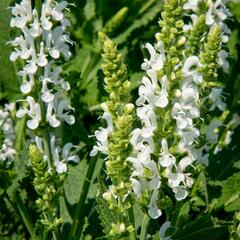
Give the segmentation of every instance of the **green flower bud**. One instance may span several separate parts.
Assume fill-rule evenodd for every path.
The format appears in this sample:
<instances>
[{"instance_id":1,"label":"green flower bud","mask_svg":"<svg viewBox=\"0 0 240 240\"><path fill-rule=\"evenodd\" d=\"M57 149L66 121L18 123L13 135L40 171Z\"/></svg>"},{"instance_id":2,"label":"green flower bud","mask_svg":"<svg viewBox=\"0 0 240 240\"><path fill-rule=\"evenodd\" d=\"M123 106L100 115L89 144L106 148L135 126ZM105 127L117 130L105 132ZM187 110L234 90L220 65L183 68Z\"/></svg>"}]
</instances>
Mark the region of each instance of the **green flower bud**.
<instances>
[{"instance_id":1,"label":"green flower bud","mask_svg":"<svg viewBox=\"0 0 240 240\"><path fill-rule=\"evenodd\" d=\"M200 71L201 71L205 79L209 81L215 79L217 76L217 69L219 66L219 55L221 48L221 27L217 25L211 29L211 30L208 36L207 42L204 46L204 50L201 52L200 56L200 60L203 65L203 66Z\"/></svg>"},{"instance_id":2,"label":"green flower bud","mask_svg":"<svg viewBox=\"0 0 240 240\"><path fill-rule=\"evenodd\" d=\"M130 103L124 106L124 112L129 115L130 114L131 114L134 109L134 105L131 103Z\"/></svg>"}]
</instances>

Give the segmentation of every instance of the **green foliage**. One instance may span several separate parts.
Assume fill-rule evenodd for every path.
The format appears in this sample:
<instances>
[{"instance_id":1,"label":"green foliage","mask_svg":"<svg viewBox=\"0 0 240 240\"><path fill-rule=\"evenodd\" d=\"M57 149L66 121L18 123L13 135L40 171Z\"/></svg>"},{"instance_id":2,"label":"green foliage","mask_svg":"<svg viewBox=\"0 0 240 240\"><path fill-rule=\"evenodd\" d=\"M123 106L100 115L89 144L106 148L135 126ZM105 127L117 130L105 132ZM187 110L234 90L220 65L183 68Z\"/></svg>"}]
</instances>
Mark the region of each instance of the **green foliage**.
<instances>
[{"instance_id":1,"label":"green foliage","mask_svg":"<svg viewBox=\"0 0 240 240\"><path fill-rule=\"evenodd\" d=\"M7 0L5 1L1 1L0 6L0 44L1 59L0 70L0 100L4 97L12 98L16 99L16 94L17 94L19 90L18 83L18 78L16 72L15 66L10 61L9 57L11 52L11 48L9 43L8 42L12 40L11 37L10 27L9 26L11 15L10 9L8 7L10 6L11 0Z\"/></svg>"},{"instance_id":2,"label":"green foliage","mask_svg":"<svg viewBox=\"0 0 240 240\"><path fill-rule=\"evenodd\" d=\"M113 210L109 208L109 204L108 203L102 196L107 190L107 188L101 178L99 178L99 193L96 199L97 205L96 204L96 209L98 213L99 218L101 222L102 227L105 234L108 235L112 227L111 224L114 223L118 222L118 214Z\"/></svg>"},{"instance_id":3,"label":"green foliage","mask_svg":"<svg viewBox=\"0 0 240 240\"><path fill-rule=\"evenodd\" d=\"M78 223L78 239L111 239L109 235L113 223L119 222L119 213L109 207L109 203L102 197L107 190L105 183L109 184L109 179L100 178L98 182L96 176L106 171L101 156L97 161L91 177L87 178L87 173L92 160L88 155L94 143L93 138L88 138L101 125L97 119L101 112L100 104L106 100L107 92L104 88L104 75L101 69L102 62L100 45L98 39L98 32L102 31L108 34L118 46L119 52L126 61L128 73L124 77L130 81L131 101L135 102L138 85L144 73L140 71L140 66L145 56L145 51L141 49L143 43L152 42L155 33L160 31L157 21L166 22L168 27L166 33L161 39L173 46L182 36L182 23L179 18L181 10L175 7L175 3L184 1L168 0L169 6L163 11L174 15L174 21L165 14L161 15L163 8L163 1L153 0L146 1L142 0L83 0L79 1L71 0L77 7L70 6L71 10L68 14L73 25L69 30L75 43L71 49L73 56L70 61L63 66L64 77L70 81L71 89L69 94L72 104L75 108L76 124L71 127L64 125L61 131L57 132L62 138L63 144L70 141L79 146L80 164L69 164L66 176L62 176L63 184L51 177L47 178L46 185L52 185L59 193L54 197L50 194L54 201L53 211L56 206L60 209L56 216L64 220L64 224L58 231L60 239L71 239L71 225L75 219ZM164 181L162 185L163 193L160 197L159 204L163 214L159 220L150 222L148 239L159 240L159 228L166 221L171 221L172 227L166 232L175 240L202 240L227 239L235 240L239 238L237 231L239 220L236 214L240 211L239 142L240 130L236 129L232 137L232 142L216 155L211 152L209 168L203 169L198 166L194 174L195 182L189 198L182 202L176 202L170 192L168 197L164 197ZM34 180L42 169L47 174L46 164L37 162L33 173L29 167L29 160L28 151L23 150L24 141L32 137L24 130L25 120L17 121L17 141L19 152L12 164L7 167L0 162L0 239L29 239L33 228L31 224L43 218L39 216L39 208L34 202L43 196L48 187ZM229 119L233 112L240 112L240 75L239 71L240 53L240 35L239 31L240 13L240 3L236 1L229 1L229 6L234 18L226 24L233 30L228 46L231 54L228 59L230 63L230 76L219 71L210 71L219 63L215 49L219 50L220 32L207 43L202 59L205 66L204 72L212 83L217 75L222 83L226 83L227 101L230 107ZM19 82L16 67L9 61L10 49L7 43L14 38L9 26L10 16L10 9L6 8L13 2L20 1L0 0L0 95L1 105L9 99L18 99ZM201 16L190 36L190 42L191 54L198 54L197 50L205 26ZM144 214L136 201L133 206L134 219L137 238L140 231ZM50 226L52 221L42 221L37 227L39 232L44 231L43 225ZM75 217L76 210L81 198L82 204L81 216ZM182 58L182 46L178 47L174 53L177 57ZM86 181L91 185L84 188ZM53 239L49 233L46 239ZM35 185L37 191L32 187L33 180ZM173 37L176 27L178 33ZM183 21L187 23L188 17ZM33 235L32 239L38 239Z\"/></svg>"},{"instance_id":4,"label":"green foliage","mask_svg":"<svg viewBox=\"0 0 240 240\"><path fill-rule=\"evenodd\" d=\"M181 228L178 229L173 233L172 238L174 240L199 240L203 239L210 240L224 239L228 239L229 235L228 233L227 226L222 225L215 220L210 216L208 215L204 215L206 216L201 216L195 220L188 223Z\"/></svg>"},{"instance_id":5,"label":"green foliage","mask_svg":"<svg viewBox=\"0 0 240 240\"><path fill-rule=\"evenodd\" d=\"M225 207L224 208L226 212L231 212L240 211L240 177L239 173L236 173L231 176L224 182L222 186L221 195L217 200L215 208Z\"/></svg>"}]
</instances>

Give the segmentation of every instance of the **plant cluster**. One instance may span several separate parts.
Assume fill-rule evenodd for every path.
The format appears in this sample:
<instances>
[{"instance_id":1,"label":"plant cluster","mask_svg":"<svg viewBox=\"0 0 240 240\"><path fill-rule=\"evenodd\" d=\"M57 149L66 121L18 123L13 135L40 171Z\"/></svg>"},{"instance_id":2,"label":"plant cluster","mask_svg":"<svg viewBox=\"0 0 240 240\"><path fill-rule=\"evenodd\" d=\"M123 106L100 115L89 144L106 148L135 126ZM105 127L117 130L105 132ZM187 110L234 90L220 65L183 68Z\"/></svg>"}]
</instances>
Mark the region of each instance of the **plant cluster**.
<instances>
[{"instance_id":1,"label":"plant cluster","mask_svg":"<svg viewBox=\"0 0 240 240\"><path fill-rule=\"evenodd\" d=\"M0 42L5 44L6 60L0 68L0 99L1 103L0 112L0 233L1 239L90 239L131 240L158 239L171 240L223 239L236 240L240 238L239 144L238 139L240 126L239 105L239 38L239 15L233 8L240 8L240 2L226 3L222 0L166 0L134 1L86 0L82 1L26 0L0 2L0 18L5 36L0 33Z\"/></svg>"}]
</instances>

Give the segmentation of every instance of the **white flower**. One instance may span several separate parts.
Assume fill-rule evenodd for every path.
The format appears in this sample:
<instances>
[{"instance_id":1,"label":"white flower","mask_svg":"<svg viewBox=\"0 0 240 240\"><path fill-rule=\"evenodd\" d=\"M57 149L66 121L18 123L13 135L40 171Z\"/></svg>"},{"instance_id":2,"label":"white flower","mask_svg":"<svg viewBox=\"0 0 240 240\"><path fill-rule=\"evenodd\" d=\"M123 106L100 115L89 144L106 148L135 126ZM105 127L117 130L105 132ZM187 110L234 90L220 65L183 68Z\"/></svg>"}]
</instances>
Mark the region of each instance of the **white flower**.
<instances>
[{"instance_id":1,"label":"white flower","mask_svg":"<svg viewBox=\"0 0 240 240\"><path fill-rule=\"evenodd\" d=\"M24 34L10 42L14 48L14 50L10 56L10 61L15 61L19 58L25 60L25 64L18 74L24 79L20 87L21 92L25 94L29 94L36 83L40 83L41 93L41 99L44 103L47 110L46 117L52 127L58 127L60 124L60 120L64 120L69 124L75 124L75 117L69 113L74 108L71 108L65 99L59 91L59 85L64 91L68 91L70 87L69 83L60 77L61 67L55 66L56 64L54 60L60 58L61 53L67 60L71 55L68 44L72 44L68 34L65 33L66 28L70 23L64 16L63 11L68 5L67 1L62 1L58 3L52 0L47 0L41 4L42 8L40 14L36 9L32 9L31 0L22 0L20 4L16 4L12 9L12 13L13 17L10 26L20 28ZM28 126L32 129L36 129L39 125L40 115L36 112L40 112L40 108L37 103L31 103L36 100L29 96L26 101L29 102L30 109L21 109L17 112L19 116L27 113L32 119L27 122ZM36 76L39 70L44 70L44 76Z\"/></svg>"},{"instance_id":2,"label":"white flower","mask_svg":"<svg viewBox=\"0 0 240 240\"><path fill-rule=\"evenodd\" d=\"M44 42L41 42L40 45L40 50L39 54L36 55L38 55L37 64L41 67L43 67L47 65L48 61L44 52Z\"/></svg>"},{"instance_id":3,"label":"white flower","mask_svg":"<svg viewBox=\"0 0 240 240\"><path fill-rule=\"evenodd\" d=\"M57 118L56 111L54 107L53 102L50 102L47 107L46 119L52 127L56 128L56 127L60 126L60 122Z\"/></svg>"},{"instance_id":4,"label":"white flower","mask_svg":"<svg viewBox=\"0 0 240 240\"><path fill-rule=\"evenodd\" d=\"M212 144L216 144L218 140L218 134L217 129L221 126L223 125L221 121L219 120L212 120L210 124L207 127L205 135L206 133L206 140L210 142Z\"/></svg>"},{"instance_id":5,"label":"white flower","mask_svg":"<svg viewBox=\"0 0 240 240\"><path fill-rule=\"evenodd\" d=\"M188 194L187 190L182 186L177 186L179 187L173 188L173 192L175 193L175 196L178 201L180 201L186 198Z\"/></svg>"},{"instance_id":6,"label":"white flower","mask_svg":"<svg viewBox=\"0 0 240 240\"><path fill-rule=\"evenodd\" d=\"M225 102L224 103L225 97L223 95L223 89L221 88L212 88L211 93L210 91L209 99L211 100L212 104L211 109L210 107L210 111L212 111L217 107L220 111L224 111L226 107L227 106Z\"/></svg>"},{"instance_id":7,"label":"white flower","mask_svg":"<svg viewBox=\"0 0 240 240\"><path fill-rule=\"evenodd\" d=\"M221 0L217 0L215 3L213 2L210 3L209 9L207 13L206 14L206 24L209 25L213 25L216 20L217 22L226 20L228 16L232 16L231 15L229 11L222 2Z\"/></svg>"},{"instance_id":8,"label":"white flower","mask_svg":"<svg viewBox=\"0 0 240 240\"><path fill-rule=\"evenodd\" d=\"M75 118L72 114L68 114L73 110L74 110L68 103L66 99L61 99L57 97L56 98L56 94L54 98L54 103L57 115L60 118L58 119L63 119L65 121L70 125L73 125L75 122Z\"/></svg>"},{"instance_id":9,"label":"white flower","mask_svg":"<svg viewBox=\"0 0 240 240\"><path fill-rule=\"evenodd\" d=\"M144 106L137 108L137 115L142 121L143 127L141 130L141 135L146 138L153 136L153 134L156 129L157 125L156 120L156 116L150 105L144 105Z\"/></svg>"},{"instance_id":10,"label":"white flower","mask_svg":"<svg viewBox=\"0 0 240 240\"><path fill-rule=\"evenodd\" d=\"M53 162L56 168L56 171L59 173L63 173L67 171L67 163L70 161L77 163L79 162L79 158L76 154L72 154L72 150L75 146L71 143L68 143L63 146L63 149L61 149L61 147L57 145L58 142L55 135L52 135L50 141L50 145L51 153L53 160ZM49 160L47 155L45 154L43 146L43 142L41 138L37 137L35 137L35 140L37 147L39 150L43 155L44 160L47 161Z\"/></svg>"},{"instance_id":11,"label":"white flower","mask_svg":"<svg viewBox=\"0 0 240 240\"><path fill-rule=\"evenodd\" d=\"M31 0L22 0L20 4L16 4L13 8L12 6L12 15L15 16L11 19L10 26L12 27L16 27L22 29L26 26L26 24L32 20L32 11Z\"/></svg>"},{"instance_id":12,"label":"white flower","mask_svg":"<svg viewBox=\"0 0 240 240\"><path fill-rule=\"evenodd\" d=\"M194 140L200 136L200 134L199 129L198 129L194 127L188 127L190 128L179 130L177 130L177 132L182 139L180 141L179 145L182 147L191 146L189 145L193 144Z\"/></svg>"},{"instance_id":13,"label":"white flower","mask_svg":"<svg viewBox=\"0 0 240 240\"><path fill-rule=\"evenodd\" d=\"M168 105L168 100L167 83L168 79L167 78L165 74L161 80L161 86L162 88L160 94L155 97L154 102L154 103L157 107L164 108Z\"/></svg>"},{"instance_id":14,"label":"white flower","mask_svg":"<svg viewBox=\"0 0 240 240\"><path fill-rule=\"evenodd\" d=\"M197 149L192 147L191 149L189 146L188 151L189 149L189 154L193 160L197 160L198 162L203 164L207 166L208 166L209 162L208 157L209 159L209 152L210 146L209 148L207 141L206 144L202 146L203 147Z\"/></svg>"},{"instance_id":15,"label":"white flower","mask_svg":"<svg viewBox=\"0 0 240 240\"><path fill-rule=\"evenodd\" d=\"M158 195L158 191L156 190L154 190L151 198L151 201L148 207L149 207L148 213L151 218L156 219L162 215L162 213L160 209L158 207L156 201L157 203Z\"/></svg>"},{"instance_id":16,"label":"white flower","mask_svg":"<svg viewBox=\"0 0 240 240\"><path fill-rule=\"evenodd\" d=\"M26 94L30 93L33 87L35 82L34 81L33 75L31 73L29 76L29 80L28 82L26 75L24 78L23 76L23 81L20 87L20 91L25 94Z\"/></svg>"},{"instance_id":17,"label":"white flower","mask_svg":"<svg viewBox=\"0 0 240 240\"><path fill-rule=\"evenodd\" d=\"M41 120L41 111L40 106L39 104L35 102L34 98L30 96L29 95L26 99L27 104L28 102L29 109L25 108L20 108L17 112L16 114L18 118L22 118L23 116L27 114L31 119L32 120L27 120L27 124L28 128L29 128L33 130L37 128L38 127Z\"/></svg>"},{"instance_id":18,"label":"white flower","mask_svg":"<svg viewBox=\"0 0 240 240\"><path fill-rule=\"evenodd\" d=\"M10 42L14 48L15 51L12 52L10 56L10 60L14 62L15 61L20 57L20 58L25 60L30 58L31 55L33 50L29 44L29 42L25 39L24 39L22 35L20 37L16 37L15 40L14 40ZM18 47L20 48L17 48Z\"/></svg>"},{"instance_id":19,"label":"white flower","mask_svg":"<svg viewBox=\"0 0 240 240\"><path fill-rule=\"evenodd\" d=\"M9 163L14 160L14 158L16 154L15 145L14 147L15 139L15 135L13 121L10 114L14 109L15 111L15 104L5 104L3 108L4 109L0 109L0 128L1 134L2 144L0 147L0 161L8 161L8 163Z\"/></svg>"},{"instance_id":20,"label":"white flower","mask_svg":"<svg viewBox=\"0 0 240 240\"><path fill-rule=\"evenodd\" d=\"M149 182L148 181L149 189L154 190L160 189L159 188L161 183L160 178L159 171L156 163L154 163L156 162L152 160L150 161L146 164L146 168L150 170L151 174L151 178Z\"/></svg>"},{"instance_id":21,"label":"white flower","mask_svg":"<svg viewBox=\"0 0 240 240\"><path fill-rule=\"evenodd\" d=\"M187 10L191 10L195 12L198 10L198 5L199 1L197 0L189 0L183 5L183 9Z\"/></svg>"},{"instance_id":22,"label":"white flower","mask_svg":"<svg viewBox=\"0 0 240 240\"><path fill-rule=\"evenodd\" d=\"M151 101L152 103L155 97L155 91L157 84L157 79L152 79L151 77L151 80L145 76L144 76L141 83L142 83L139 88L139 93L140 97L137 99L136 104L139 106L143 105L146 102L150 103Z\"/></svg>"},{"instance_id":23,"label":"white flower","mask_svg":"<svg viewBox=\"0 0 240 240\"><path fill-rule=\"evenodd\" d=\"M170 221L166 221L163 225L162 223L162 226L161 226L159 231L160 237L161 240L171 240L173 239L169 236L166 236L166 234L167 230L171 228L171 223Z\"/></svg>"},{"instance_id":24,"label":"white flower","mask_svg":"<svg viewBox=\"0 0 240 240\"><path fill-rule=\"evenodd\" d=\"M227 73L228 73L230 65L228 61L227 60L227 59L229 55L227 51L223 50L221 50L219 54L219 58L220 62L219 62L221 67L222 67L224 72Z\"/></svg>"},{"instance_id":25,"label":"white flower","mask_svg":"<svg viewBox=\"0 0 240 240\"><path fill-rule=\"evenodd\" d=\"M72 155L71 153L71 149L75 146L71 143L69 143L65 144L62 150L61 149L59 146L56 146L56 137L53 135L51 138L51 150L53 158L54 163L56 167L56 171L59 173L62 173L67 171L67 162L72 161L77 163L78 161L79 163L79 157L76 155ZM60 157L60 152L62 153L61 156L61 160Z\"/></svg>"},{"instance_id":26,"label":"white flower","mask_svg":"<svg viewBox=\"0 0 240 240\"><path fill-rule=\"evenodd\" d=\"M151 69L156 70L161 70L165 61L165 56L163 43L160 40L155 46L155 48L149 43L148 42L145 46L147 49L150 55L150 59L149 60L145 59L144 58L144 62L141 67L142 67L143 70L147 70Z\"/></svg>"},{"instance_id":27,"label":"white flower","mask_svg":"<svg viewBox=\"0 0 240 240\"><path fill-rule=\"evenodd\" d=\"M103 116L101 117L107 121L107 128L102 128L102 126L99 130L95 131L95 136L97 141L97 145L94 146L90 153L90 156L94 156L99 152L100 152L107 155L108 151L108 137L111 132L112 132L113 128L112 118L110 113L106 112L104 112Z\"/></svg>"},{"instance_id":28,"label":"white flower","mask_svg":"<svg viewBox=\"0 0 240 240\"><path fill-rule=\"evenodd\" d=\"M35 9L33 9L32 14L34 21L33 19L33 23L30 23L31 28L30 29L30 33L33 38L37 38L38 37L42 34L42 30L40 24L37 10Z\"/></svg>"},{"instance_id":29,"label":"white flower","mask_svg":"<svg viewBox=\"0 0 240 240\"><path fill-rule=\"evenodd\" d=\"M200 61L197 56L191 56L187 58L185 62L182 70L184 78L185 77L191 77L195 83L196 84L200 84L202 81L202 76L201 74L197 72L197 68L202 66L200 62Z\"/></svg>"},{"instance_id":30,"label":"white flower","mask_svg":"<svg viewBox=\"0 0 240 240\"><path fill-rule=\"evenodd\" d=\"M63 20L64 16L63 11L68 5L68 2L66 1L62 1L59 3L52 9L51 14L53 18L57 21L59 21Z\"/></svg>"},{"instance_id":31,"label":"white flower","mask_svg":"<svg viewBox=\"0 0 240 240\"><path fill-rule=\"evenodd\" d=\"M209 4L209 8L207 13L206 14L206 24L210 26L216 24L220 25L223 31L222 35L222 39L223 43L227 43L229 39L228 35L232 32L224 22L227 18L227 17L231 17L232 15L230 12L222 2L221 0L218 0L215 2L210 1Z\"/></svg>"},{"instance_id":32,"label":"white flower","mask_svg":"<svg viewBox=\"0 0 240 240\"><path fill-rule=\"evenodd\" d=\"M162 139L162 152L160 153L160 157L159 159L160 165L164 167L168 167L175 164L176 160L176 159L173 155L169 153L168 147L168 143L167 143L166 139Z\"/></svg>"}]
</instances>

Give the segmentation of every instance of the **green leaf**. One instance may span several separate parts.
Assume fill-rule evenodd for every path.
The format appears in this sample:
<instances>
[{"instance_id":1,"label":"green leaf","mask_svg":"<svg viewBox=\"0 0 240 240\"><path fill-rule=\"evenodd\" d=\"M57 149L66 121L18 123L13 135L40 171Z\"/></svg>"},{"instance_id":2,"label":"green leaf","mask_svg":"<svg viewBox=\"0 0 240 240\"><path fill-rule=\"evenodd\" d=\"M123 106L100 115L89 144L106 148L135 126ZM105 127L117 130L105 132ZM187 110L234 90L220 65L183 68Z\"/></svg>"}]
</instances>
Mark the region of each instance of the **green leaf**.
<instances>
[{"instance_id":1,"label":"green leaf","mask_svg":"<svg viewBox=\"0 0 240 240\"><path fill-rule=\"evenodd\" d=\"M239 173L235 173L237 174L234 174L225 181L222 188L222 192L221 196L217 199L216 208L224 207L224 209L228 212L240 211L240 175Z\"/></svg>"},{"instance_id":2,"label":"green leaf","mask_svg":"<svg viewBox=\"0 0 240 240\"><path fill-rule=\"evenodd\" d=\"M17 155L14 161L14 175L15 175L12 181L12 185L7 189L7 192L10 198L14 200L15 198L16 191L21 189L20 186L21 181L26 177L27 177L27 168L26 168L28 161L28 151L25 149L24 149Z\"/></svg>"},{"instance_id":3,"label":"green leaf","mask_svg":"<svg viewBox=\"0 0 240 240\"><path fill-rule=\"evenodd\" d=\"M117 44L121 44L126 41L129 36L130 36L133 31L141 27L145 26L150 22L159 14L161 9L162 9L162 5L158 3L157 3L138 19L135 19L132 25L128 28L122 33L115 38L114 37L114 42Z\"/></svg>"},{"instance_id":4,"label":"green leaf","mask_svg":"<svg viewBox=\"0 0 240 240\"><path fill-rule=\"evenodd\" d=\"M79 164L74 166L70 165L69 164L68 170L68 174L64 183L64 187L66 198L68 202L68 203L72 205L77 203L79 200L81 192L88 168L89 165L86 159L82 159ZM88 197L86 198L95 198L95 197L97 193L97 186L98 184L96 178L100 171L103 163L101 159L98 159L96 165L94 173L92 179L88 180L91 181L91 185L90 190L88 193Z\"/></svg>"},{"instance_id":5,"label":"green leaf","mask_svg":"<svg viewBox=\"0 0 240 240\"><path fill-rule=\"evenodd\" d=\"M10 6L11 0L3 0L5 1L0 1L0 30L1 28L0 35L0 50L1 54L0 59L0 88L1 92L5 92L5 93L8 98L12 98L15 97L14 94L18 93L18 78L13 64L9 59L10 54L12 50L11 49L10 44L6 44L12 40L10 36L10 22L11 14L10 9L6 9Z\"/></svg>"},{"instance_id":6,"label":"green leaf","mask_svg":"<svg viewBox=\"0 0 240 240\"><path fill-rule=\"evenodd\" d=\"M81 192L85 178L86 173L88 168L87 160L83 159L85 160L81 160L79 164L75 166L69 165L68 170L68 174L64 183L64 187L66 198L69 204L73 205L74 204L78 202L80 197Z\"/></svg>"},{"instance_id":7,"label":"green leaf","mask_svg":"<svg viewBox=\"0 0 240 240\"><path fill-rule=\"evenodd\" d=\"M101 178L99 178L99 192L100 192L96 199L97 205L96 204L96 209L98 213L101 224L103 228L104 233L107 235L108 235L111 229L111 223L117 223L118 221L118 214L113 211L114 210L109 209L109 207L108 203L104 198L103 200L102 194L107 191L107 188Z\"/></svg>"},{"instance_id":8,"label":"green leaf","mask_svg":"<svg viewBox=\"0 0 240 240\"><path fill-rule=\"evenodd\" d=\"M222 226L215 222L211 217L211 216L206 215L200 217L193 221L191 221L184 226L180 228L177 229L171 237L174 240L214 240L225 239L229 239L227 226Z\"/></svg>"},{"instance_id":9,"label":"green leaf","mask_svg":"<svg viewBox=\"0 0 240 240\"><path fill-rule=\"evenodd\" d=\"M189 202L185 202L180 209L178 213L177 220L176 219L176 224L173 224L180 227L181 226L187 222L189 217L189 211L190 209Z\"/></svg>"}]
</instances>

